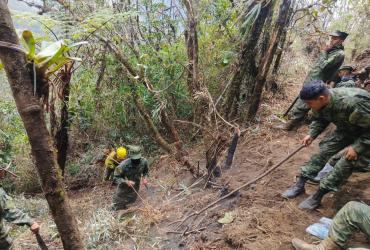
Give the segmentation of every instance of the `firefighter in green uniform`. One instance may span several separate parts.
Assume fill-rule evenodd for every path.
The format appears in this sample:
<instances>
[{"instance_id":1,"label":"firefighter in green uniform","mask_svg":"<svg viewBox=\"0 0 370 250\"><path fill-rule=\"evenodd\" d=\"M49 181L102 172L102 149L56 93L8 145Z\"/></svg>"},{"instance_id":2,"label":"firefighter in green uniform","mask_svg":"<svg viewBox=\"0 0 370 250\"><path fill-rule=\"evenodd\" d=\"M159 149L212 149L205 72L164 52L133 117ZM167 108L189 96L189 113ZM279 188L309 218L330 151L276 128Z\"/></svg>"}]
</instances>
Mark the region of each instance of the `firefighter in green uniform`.
<instances>
[{"instance_id":1,"label":"firefighter in green uniform","mask_svg":"<svg viewBox=\"0 0 370 250\"><path fill-rule=\"evenodd\" d=\"M356 87L355 79L353 75L352 76L353 68L350 66L342 66L339 70L338 75L341 79L340 82L335 85L336 88L345 87Z\"/></svg>"},{"instance_id":2,"label":"firefighter in green uniform","mask_svg":"<svg viewBox=\"0 0 370 250\"><path fill-rule=\"evenodd\" d=\"M26 214L21 211L15 207L11 197L7 195L7 194L1 186L0 189L0 250L7 250L12 248L12 240L8 234L9 229L4 225L4 220L8 222L12 222L14 224L22 226L25 225L29 226L32 232L36 234L39 230L40 226ZM4 178L5 171L0 169L0 178Z\"/></svg>"},{"instance_id":3,"label":"firefighter in green uniform","mask_svg":"<svg viewBox=\"0 0 370 250\"><path fill-rule=\"evenodd\" d=\"M116 210L126 209L128 204L135 202L137 198L140 186L141 180L142 179L144 185L147 185L148 167L148 163L146 159L141 156L141 152L140 147L136 146L129 147L130 157L118 165L115 171L114 180L115 183L118 184L116 192L113 199L113 209Z\"/></svg>"},{"instance_id":4,"label":"firefighter in green uniform","mask_svg":"<svg viewBox=\"0 0 370 250\"><path fill-rule=\"evenodd\" d=\"M311 82L316 80L320 80L326 82L330 81L335 75L342 64L344 60L344 50L343 43L348 35L347 33L338 30L330 34L330 43L323 51L320 55L318 59L313 67L309 72L304 82L304 85ZM296 102L292 108L289 115L291 119L286 123L277 127L277 128L289 131L294 129L299 126L301 122L305 119L307 114L310 109L299 97Z\"/></svg>"},{"instance_id":5,"label":"firefighter in green uniform","mask_svg":"<svg viewBox=\"0 0 370 250\"><path fill-rule=\"evenodd\" d=\"M352 201L349 202L341 209L339 211L333 219L329 232L329 236L322 241L317 245L308 244L301 240L296 238L291 241L296 250L338 250L346 248L346 243L352 234L359 230L365 234L370 238L370 206L359 202Z\"/></svg>"},{"instance_id":6,"label":"firefighter in green uniform","mask_svg":"<svg viewBox=\"0 0 370 250\"><path fill-rule=\"evenodd\" d=\"M300 174L297 182L282 194L283 197L291 199L305 192L305 183L308 179L313 180L331 157L346 148L346 152L343 155L335 164L330 172L321 180L319 189L312 195L298 206L302 209L314 209L319 206L323 196L330 191L338 191L339 187L346 181L353 171L367 171L369 166L370 158L370 93L358 88L337 88L329 90L323 82L314 82L304 86L300 93L300 98L312 109L313 117L313 121L310 126L310 133L303 139L303 143L307 146L311 144L314 139L321 134L330 123L336 124L336 130L325 138L320 143L320 152L312 156L310 160L301 167Z\"/></svg>"}]
</instances>

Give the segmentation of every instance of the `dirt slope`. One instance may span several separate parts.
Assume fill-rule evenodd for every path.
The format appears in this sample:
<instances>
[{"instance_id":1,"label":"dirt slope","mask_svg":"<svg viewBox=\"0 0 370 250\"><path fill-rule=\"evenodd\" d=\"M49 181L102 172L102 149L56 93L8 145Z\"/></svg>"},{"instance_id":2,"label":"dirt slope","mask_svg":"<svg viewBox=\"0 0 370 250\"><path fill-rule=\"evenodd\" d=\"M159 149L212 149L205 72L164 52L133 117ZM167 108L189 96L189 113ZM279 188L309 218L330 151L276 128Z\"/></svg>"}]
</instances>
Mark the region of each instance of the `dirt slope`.
<instances>
[{"instance_id":1,"label":"dirt slope","mask_svg":"<svg viewBox=\"0 0 370 250\"><path fill-rule=\"evenodd\" d=\"M249 249L254 250L277 249L292 249L290 242L294 236L313 242L318 240L305 233L305 228L323 216L332 217L340 207L350 200L359 200L370 204L370 188L368 184L370 173L357 173L352 175L349 181L338 194L328 194L324 199L322 207L312 212L305 212L298 209L297 205L318 187L309 184L305 194L292 201L283 200L279 194L292 184L298 171L299 166L309 159L310 155L318 150L318 140L311 146L303 150L270 175L251 187L240 191L237 196L223 201L216 206L197 217L194 221L190 220L179 228L170 224L186 215L199 210L220 197L220 190L216 188L203 189L204 181L189 188L196 181L186 172L165 156L151 170L151 182L149 190L141 188L140 197L132 207L131 212L115 213L109 211L114 188L107 185L101 185L94 188L70 192L71 202L87 242L94 241L95 235L100 242L99 248L89 247L91 249ZM307 127L303 127L296 134L277 131L271 128L274 121L270 114L279 113L288 103L266 97L261 109L261 124L252 126L239 142L232 169L223 172L222 177L212 181L222 186L229 182L229 191L252 179L279 161L299 146L299 139L303 137L307 131ZM34 238L27 231L17 241L17 249L37 249ZM191 157L195 164L199 161L200 166L204 166L203 148L191 149ZM51 237L50 233L45 230L43 234L50 249L62 249L59 242ZM231 224L221 225L216 221L227 212L233 212L235 219ZM201 231L182 236L176 232L184 232L188 224L196 227ZM366 243L366 239L361 235L356 237L356 242Z\"/></svg>"}]
</instances>

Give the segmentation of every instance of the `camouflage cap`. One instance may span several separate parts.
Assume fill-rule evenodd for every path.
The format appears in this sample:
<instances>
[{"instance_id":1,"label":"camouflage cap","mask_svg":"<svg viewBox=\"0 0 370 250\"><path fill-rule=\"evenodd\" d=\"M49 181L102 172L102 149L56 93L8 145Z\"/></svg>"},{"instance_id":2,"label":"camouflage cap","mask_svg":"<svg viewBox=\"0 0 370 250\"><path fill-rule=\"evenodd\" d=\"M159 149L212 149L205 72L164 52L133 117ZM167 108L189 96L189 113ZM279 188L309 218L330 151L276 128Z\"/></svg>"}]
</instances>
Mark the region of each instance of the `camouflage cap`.
<instances>
[{"instance_id":1,"label":"camouflage cap","mask_svg":"<svg viewBox=\"0 0 370 250\"><path fill-rule=\"evenodd\" d=\"M129 145L128 147L130 154L130 158L134 160L137 160L141 158L142 157L141 154L141 147L139 146Z\"/></svg>"},{"instance_id":2,"label":"camouflage cap","mask_svg":"<svg viewBox=\"0 0 370 250\"><path fill-rule=\"evenodd\" d=\"M355 69L353 67L348 65L343 65L345 66L342 66L338 69L341 70L349 70L351 72Z\"/></svg>"},{"instance_id":3,"label":"camouflage cap","mask_svg":"<svg viewBox=\"0 0 370 250\"><path fill-rule=\"evenodd\" d=\"M345 32L337 30L336 30L329 34L330 36L339 37L343 39L344 41L349 34Z\"/></svg>"}]
</instances>

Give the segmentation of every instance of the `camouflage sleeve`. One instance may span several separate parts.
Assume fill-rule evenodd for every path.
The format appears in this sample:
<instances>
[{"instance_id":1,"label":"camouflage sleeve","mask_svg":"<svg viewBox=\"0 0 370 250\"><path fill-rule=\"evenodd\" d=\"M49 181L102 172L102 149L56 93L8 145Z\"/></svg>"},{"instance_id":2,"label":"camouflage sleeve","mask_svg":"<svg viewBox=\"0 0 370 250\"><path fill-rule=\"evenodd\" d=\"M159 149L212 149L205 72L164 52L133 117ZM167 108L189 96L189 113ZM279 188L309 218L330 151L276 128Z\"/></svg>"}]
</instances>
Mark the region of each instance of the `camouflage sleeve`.
<instances>
[{"instance_id":1,"label":"camouflage sleeve","mask_svg":"<svg viewBox=\"0 0 370 250\"><path fill-rule=\"evenodd\" d=\"M310 127L309 134L311 138L315 138L321 134L326 128L330 123L330 122L324 119L317 116L317 114L313 113L313 119L314 119L310 125Z\"/></svg>"},{"instance_id":2,"label":"camouflage sleeve","mask_svg":"<svg viewBox=\"0 0 370 250\"><path fill-rule=\"evenodd\" d=\"M124 167L121 162L121 164L119 164L116 168L114 172L113 182L119 185L119 184L124 183L126 179L124 173Z\"/></svg>"},{"instance_id":3,"label":"camouflage sleeve","mask_svg":"<svg viewBox=\"0 0 370 250\"><path fill-rule=\"evenodd\" d=\"M16 208L15 209L14 203L11 197L7 195L5 191L1 188L0 191L0 205L3 211L3 217L6 221L11 222L17 225L26 225L31 226L34 222L27 214Z\"/></svg>"},{"instance_id":4,"label":"camouflage sleeve","mask_svg":"<svg viewBox=\"0 0 370 250\"><path fill-rule=\"evenodd\" d=\"M327 60L323 60L322 64L319 65L321 72L325 71L333 67L333 65L335 65L342 64L344 60L344 52L341 50L340 50L335 53L330 54L330 52L328 55L326 59Z\"/></svg>"},{"instance_id":5,"label":"camouflage sleeve","mask_svg":"<svg viewBox=\"0 0 370 250\"><path fill-rule=\"evenodd\" d=\"M367 151L370 147L370 101L365 101L367 102L362 102L358 104L356 109L352 113L349 118L349 122L360 127L364 128L364 131L352 145L353 149L359 154L363 153L367 148Z\"/></svg>"},{"instance_id":6,"label":"camouflage sleeve","mask_svg":"<svg viewBox=\"0 0 370 250\"><path fill-rule=\"evenodd\" d=\"M148 162L149 161L145 160L143 169L143 173L142 174L147 177L149 172L149 169Z\"/></svg>"}]
</instances>

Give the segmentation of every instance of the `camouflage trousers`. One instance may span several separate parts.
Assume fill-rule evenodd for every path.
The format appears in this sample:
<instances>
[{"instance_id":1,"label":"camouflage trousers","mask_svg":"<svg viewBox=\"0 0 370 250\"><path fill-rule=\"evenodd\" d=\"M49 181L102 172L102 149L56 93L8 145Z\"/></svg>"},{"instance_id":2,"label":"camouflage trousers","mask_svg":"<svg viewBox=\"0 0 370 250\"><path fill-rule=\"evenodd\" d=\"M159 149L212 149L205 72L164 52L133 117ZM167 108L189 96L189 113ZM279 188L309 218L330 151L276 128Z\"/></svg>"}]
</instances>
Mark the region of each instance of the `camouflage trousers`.
<instances>
[{"instance_id":1,"label":"camouflage trousers","mask_svg":"<svg viewBox=\"0 0 370 250\"><path fill-rule=\"evenodd\" d=\"M129 187L124 183L122 183L117 186L117 189L113 199L113 210L119 210L126 209L128 204L130 204L136 201L137 197L137 193L130 187ZM139 191L140 183L139 184L136 182L134 187L137 192Z\"/></svg>"},{"instance_id":2,"label":"camouflage trousers","mask_svg":"<svg viewBox=\"0 0 370 250\"><path fill-rule=\"evenodd\" d=\"M341 247L345 247L347 241L350 237L355 231L359 230L365 234L370 238L370 207L364 204L359 202L351 201L346 204L336 215L333 219L329 232L329 237L334 241Z\"/></svg>"},{"instance_id":3,"label":"camouflage trousers","mask_svg":"<svg viewBox=\"0 0 370 250\"><path fill-rule=\"evenodd\" d=\"M320 142L320 152L312 156L310 160L301 167L300 172L301 176L314 180L315 177L321 170L325 166L326 162L343 149L353 143L358 137L350 134L338 131L334 131ZM332 170L320 182L320 188L332 191L338 191L339 187L349 178L353 171L369 171L368 167L370 160L370 150L365 150L362 154L358 155L358 160L348 161L343 154L338 160L338 157Z\"/></svg>"},{"instance_id":4,"label":"camouflage trousers","mask_svg":"<svg viewBox=\"0 0 370 250\"><path fill-rule=\"evenodd\" d=\"M306 117L310 109L299 97L296 102L292 108L289 114L291 120L299 121L303 121Z\"/></svg>"},{"instance_id":5,"label":"camouflage trousers","mask_svg":"<svg viewBox=\"0 0 370 250\"><path fill-rule=\"evenodd\" d=\"M3 222L1 220L0 222L0 249L3 250L8 250L12 249L12 245L13 241L12 240L9 236L5 226Z\"/></svg>"},{"instance_id":6,"label":"camouflage trousers","mask_svg":"<svg viewBox=\"0 0 370 250\"><path fill-rule=\"evenodd\" d=\"M113 168L106 168L105 171L104 180L106 181L110 180L113 180L114 173L115 169Z\"/></svg>"}]
</instances>

